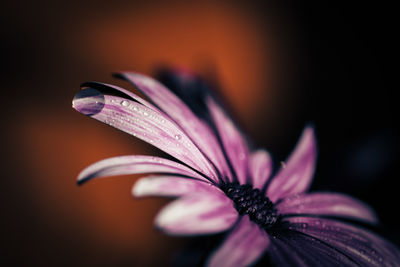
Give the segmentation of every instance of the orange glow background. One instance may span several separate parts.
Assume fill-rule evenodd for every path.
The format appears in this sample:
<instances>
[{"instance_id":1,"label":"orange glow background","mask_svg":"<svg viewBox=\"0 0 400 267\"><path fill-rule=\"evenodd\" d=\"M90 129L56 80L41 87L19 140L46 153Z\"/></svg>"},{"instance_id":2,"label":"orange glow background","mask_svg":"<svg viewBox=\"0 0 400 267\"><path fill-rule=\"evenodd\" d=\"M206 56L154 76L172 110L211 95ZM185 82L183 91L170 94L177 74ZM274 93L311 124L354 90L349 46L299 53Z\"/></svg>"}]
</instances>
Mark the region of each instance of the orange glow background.
<instances>
[{"instance_id":1,"label":"orange glow background","mask_svg":"<svg viewBox=\"0 0 400 267\"><path fill-rule=\"evenodd\" d=\"M75 182L77 174L86 166L101 159L126 154L156 154L156 150L127 135L75 112L71 107L71 101L81 82L92 80L118 84L131 89L128 84L112 79L109 73L120 70L131 70L150 74L161 64L189 68L210 78L216 77L229 106L233 109L240 123L256 143L270 147L274 153L278 151L278 163L289 152L305 123L311 120L320 128L320 139L324 138L320 154L325 155L338 144L331 140L340 136L339 124L323 124L320 115L334 116L312 101L315 91L301 91L305 83L300 77L303 73L301 67L291 65L296 61L314 57L301 50L304 36L296 32L296 20L285 8L273 2L269 3L220 1L145 1L139 2L118 1L92 3L66 3L50 1L40 4L29 3L15 4L1 11L5 20L3 49L5 66L3 70L3 89L7 91L4 107L8 114L3 125L8 125L3 134L4 170L2 203L5 216L3 260L14 262L46 264L58 263L86 265L99 264L165 265L179 248L184 247L188 239L169 237L155 230L152 224L155 214L168 200L153 198L136 200L129 193L138 175L100 179L78 187ZM361 191L344 186L346 175L341 183L333 173L318 184L317 189L332 189L353 193L370 203L368 190L384 182L373 180ZM388 233L394 233L394 240L398 240L398 232L393 232L390 215L381 202L373 204L381 213ZM361 115L350 110L338 114L338 119ZM322 160L320 173L327 174L328 160ZM391 183L390 165L383 168ZM352 131L357 133L362 131L362 125L356 125ZM388 128L379 124L376 129ZM296 82L303 82L297 89ZM335 151L334 157L343 151ZM346 92L338 90L343 97Z\"/></svg>"}]
</instances>

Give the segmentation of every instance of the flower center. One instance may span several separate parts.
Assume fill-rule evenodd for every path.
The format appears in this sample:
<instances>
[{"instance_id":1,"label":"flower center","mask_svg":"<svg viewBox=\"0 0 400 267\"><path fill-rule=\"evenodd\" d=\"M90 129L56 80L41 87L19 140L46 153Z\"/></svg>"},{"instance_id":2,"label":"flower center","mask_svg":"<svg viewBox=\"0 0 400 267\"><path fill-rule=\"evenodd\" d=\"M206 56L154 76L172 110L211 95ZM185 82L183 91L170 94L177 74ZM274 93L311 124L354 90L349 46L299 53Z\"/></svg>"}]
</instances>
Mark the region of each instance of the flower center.
<instances>
[{"instance_id":1,"label":"flower center","mask_svg":"<svg viewBox=\"0 0 400 267\"><path fill-rule=\"evenodd\" d=\"M236 182L234 183L226 183L220 186L225 193L234 203L237 210L240 215L244 215L247 214L253 222L257 223L261 227L265 229L269 229L278 221L280 217L274 205L264 193L248 184L242 185Z\"/></svg>"}]
</instances>

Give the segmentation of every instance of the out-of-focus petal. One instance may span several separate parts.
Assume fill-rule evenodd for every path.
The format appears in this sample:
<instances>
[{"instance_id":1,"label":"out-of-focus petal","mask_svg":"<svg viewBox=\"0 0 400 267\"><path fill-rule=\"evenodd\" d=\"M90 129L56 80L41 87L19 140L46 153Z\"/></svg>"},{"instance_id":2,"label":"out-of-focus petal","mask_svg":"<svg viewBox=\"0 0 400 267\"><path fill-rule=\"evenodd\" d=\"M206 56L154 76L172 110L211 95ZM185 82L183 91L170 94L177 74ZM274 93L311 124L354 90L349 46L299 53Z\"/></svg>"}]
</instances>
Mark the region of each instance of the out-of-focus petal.
<instances>
[{"instance_id":1,"label":"out-of-focus petal","mask_svg":"<svg viewBox=\"0 0 400 267\"><path fill-rule=\"evenodd\" d=\"M201 172L212 179L217 180L214 168L185 133L173 122L167 117L159 112L134 101L122 97L105 94L103 95L104 101L101 111L96 106L97 113L90 112L90 116L96 119L128 133L160 149ZM89 96L78 93L78 97L74 98L73 106L78 111L84 110L86 115L88 111L85 107L94 105L93 103L99 102L99 96ZM82 91L89 90L95 90L91 88Z\"/></svg>"},{"instance_id":2,"label":"out-of-focus petal","mask_svg":"<svg viewBox=\"0 0 400 267\"><path fill-rule=\"evenodd\" d=\"M286 198L276 206L280 214L299 214L312 215L325 216L342 217L351 219L355 219L375 224L378 223L378 219L374 211L366 204L356 199L346 195L337 193L312 193L308 194L294 195L293 196Z\"/></svg>"},{"instance_id":3,"label":"out-of-focus petal","mask_svg":"<svg viewBox=\"0 0 400 267\"><path fill-rule=\"evenodd\" d=\"M217 139L207 123L197 117L183 101L162 84L155 80L145 75L132 72L117 73L117 77L125 79L131 83L149 98L151 102L155 104L159 108L171 119L178 124L181 128L201 150L216 166L222 175L223 176L230 176L230 171Z\"/></svg>"},{"instance_id":4,"label":"out-of-focus petal","mask_svg":"<svg viewBox=\"0 0 400 267\"><path fill-rule=\"evenodd\" d=\"M161 211L156 218L155 222L158 227L169 234L180 235L185 235L208 234L220 232L229 229L235 222L237 220L238 214L233 205L232 201L228 198L220 191L215 191L196 193L186 195L170 204Z\"/></svg>"},{"instance_id":5,"label":"out-of-focus petal","mask_svg":"<svg viewBox=\"0 0 400 267\"><path fill-rule=\"evenodd\" d=\"M356 264L360 266L398 266L400 259L400 253L397 247L396 247L388 241L369 231L359 226L355 226L350 224L334 220L308 217L293 217L287 219L290 223L290 229L303 233L313 238L318 239L349 258Z\"/></svg>"},{"instance_id":6,"label":"out-of-focus petal","mask_svg":"<svg viewBox=\"0 0 400 267\"><path fill-rule=\"evenodd\" d=\"M207 104L209 108L209 111L217 129L219 135L225 151L230 162L236 174L239 183L243 184L247 183L249 157L249 153L247 143L244 138L241 132L237 128L232 121L226 114L218 104L209 96L207 99Z\"/></svg>"},{"instance_id":7,"label":"out-of-focus petal","mask_svg":"<svg viewBox=\"0 0 400 267\"><path fill-rule=\"evenodd\" d=\"M207 266L212 267L247 266L255 262L264 252L268 248L270 241L267 233L256 224L249 220L248 216L244 216L231 232L228 235L226 239L216 251L212 254L208 260Z\"/></svg>"},{"instance_id":8,"label":"out-of-focus petal","mask_svg":"<svg viewBox=\"0 0 400 267\"><path fill-rule=\"evenodd\" d=\"M249 163L250 165L250 170L253 186L255 188L257 188L262 189L268 180L271 174L272 168L272 161L270 156L268 152L264 150L257 150L251 154Z\"/></svg>"},{"instance_id":9,"label":"out-of-focus petal","mask_svg":"<svg viewBox=\"0 0 400 267\"><path fill-rule=\"evenodd\" d=\"M141 180L137 181L132 190L132 194L137 197L150 196L168 196L173 197L182 196L190 193L199 192L205 192L215 190L217 190L214 185L196 179L192 179L184 177L176 176L150 176L139 179Z\"/></svg>"},{"instance_id":10,"label":"out-of-focus petal","mask_svg":"<svg viewBox=\"0 0 400 267\"><path fill-rule=\"evenodd\" d=\"M316 145L314 131L312 127L306 127L295 149L290 156L285 165L272 180L267 190L267 195L271 201L276 202L277 200L291 195L305 192L309 187L311 183L315 168L316 158Z\"/></svg>"},{"instance_id":11,"label":"out-of-focus petal","mask_svg":"<svg viewBox=\"0 0 400 267\"><path fill-rule=\"evenodd\" d=\"M186 176L207 181L206 179L191 169L179 163L167 159L150 156L132 155L134 156L120 156L102 160L91 165L84 169L78 176L78 183L82 183L96 177L100 177L131 174L146 173L166 173Z\"/></svg>"}]
</instances>

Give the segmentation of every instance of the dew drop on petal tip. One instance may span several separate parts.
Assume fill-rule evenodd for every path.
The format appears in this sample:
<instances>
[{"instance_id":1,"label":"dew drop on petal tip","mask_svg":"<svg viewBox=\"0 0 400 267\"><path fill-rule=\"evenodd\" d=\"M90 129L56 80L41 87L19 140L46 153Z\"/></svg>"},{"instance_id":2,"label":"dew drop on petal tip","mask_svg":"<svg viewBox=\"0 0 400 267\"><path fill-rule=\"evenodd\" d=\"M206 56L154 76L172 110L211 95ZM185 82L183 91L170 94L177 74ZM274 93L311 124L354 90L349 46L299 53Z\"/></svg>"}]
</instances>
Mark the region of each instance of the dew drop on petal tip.
<instances>
[{"instance_id":1,"label":"dew drop on petal tip","mask_svg":"<svg viewBox=\"0 0 400 267\"><path fill-rule=\"evenodd\" d=\"M177 140L180 140L181 139L181 135L177 134L173 137Z\"/></svg>"},{"instance_id":2,"label":"dew drop on petal tip","mask_svg":"<svg viewBox=\"0 0 400 267\"><path fill-rule=\"evenodd\" d=\"M89 87L78 92L74 97L72 104L73 108L77 110L79 112L85 115L94 115L100 112L103 108L105 104L105 100L103 94L97 90Z\"/></svg>"}]
</instances>

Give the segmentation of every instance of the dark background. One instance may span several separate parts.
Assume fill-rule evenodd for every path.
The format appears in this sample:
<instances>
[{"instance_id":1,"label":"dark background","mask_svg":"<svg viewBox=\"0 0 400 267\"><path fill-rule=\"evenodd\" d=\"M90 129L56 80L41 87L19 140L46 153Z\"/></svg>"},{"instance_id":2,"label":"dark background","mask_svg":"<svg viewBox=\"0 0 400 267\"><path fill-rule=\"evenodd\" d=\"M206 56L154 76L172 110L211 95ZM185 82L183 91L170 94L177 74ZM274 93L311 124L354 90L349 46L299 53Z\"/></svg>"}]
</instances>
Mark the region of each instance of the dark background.
<instances>
[{"instance_id":1,"label":"dark background","mask_svg":"<svg viewBox=\"0 0 400 267\"><path fill-rule=\"evenodd\" d=\"M400 245L400 233L397 220L398 201L397 172L399 148L396 111L398 101L394 94L395 82L395 44L394 7L384 1L372 4L353 1L248 1L140 1L107 1L28 1L3 3L1 10L1 43L2 132L1 225L2 232L0 262L77 265L98 264L113 265L127 263L138 265L158 265L168 263L178 249L184 247L190 239L168 237L152 228L154 215L167 201L158 199L135 200L129 195L136 176L97 180L78 188L74 179L81 169L98 160L113 156L139 153L154 154L156 150L116 130L80 115L71 109L71 101L81 82L92 80L115 83L131 88L126 84L112 79L109 73L120 70L131 70L151 74L159 64L186 67L213 79L217 78L223 94L243 127L256 144L270 150L277 163L289 154L306 123L314 123L317 132L319 155L313 190L339 191L354 195L374 207L381 219L380 234Z\"/></svg>"}]
</instances>

